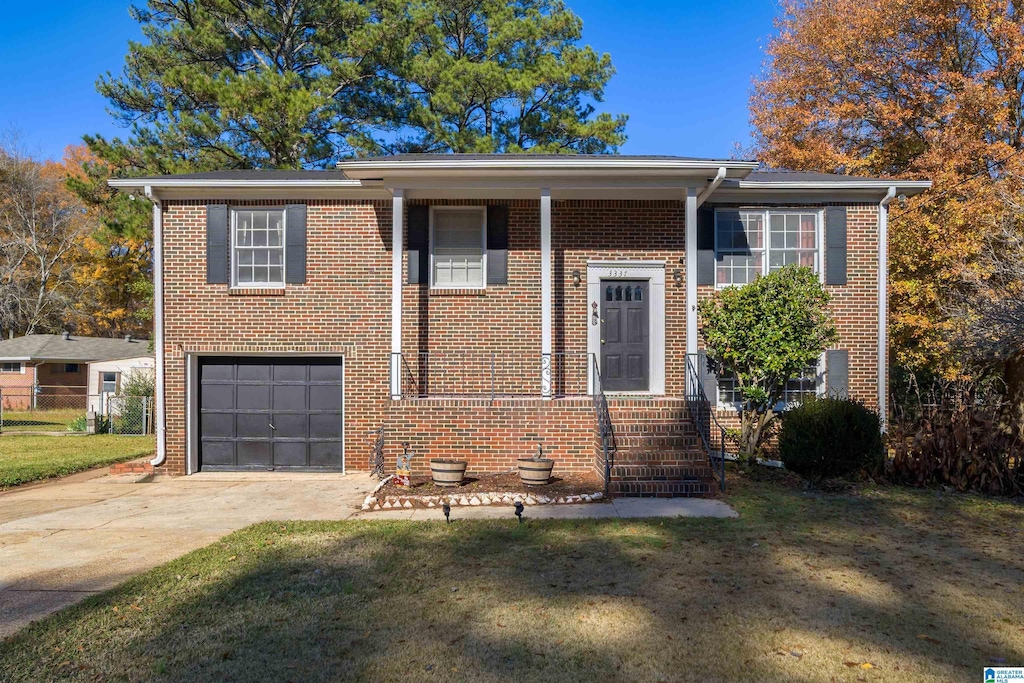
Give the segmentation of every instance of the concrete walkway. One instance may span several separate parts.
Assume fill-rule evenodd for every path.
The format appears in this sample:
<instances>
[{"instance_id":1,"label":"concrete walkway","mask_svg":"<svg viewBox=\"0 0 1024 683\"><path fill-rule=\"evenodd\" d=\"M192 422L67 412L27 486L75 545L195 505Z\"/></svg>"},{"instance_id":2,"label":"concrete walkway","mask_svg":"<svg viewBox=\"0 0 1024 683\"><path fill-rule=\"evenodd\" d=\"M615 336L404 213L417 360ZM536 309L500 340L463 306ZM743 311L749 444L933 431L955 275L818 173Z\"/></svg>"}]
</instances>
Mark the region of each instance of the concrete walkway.
<instances>
[{"instance_id":1,"label":"concrete walkway","mask_svg":"<svg viewBox=\"0 0 1024 683\"><path fill-rule=\"evenodd\" d=\"M724 518L738 517L738 513L724 502L710 499L698 499L621 498L599 503L526 506L523 515L524 519L646 518L661 517L701 517ZM441 507L429 509L422 509L367 511L358 513L354 519L380 520L444 521ZM451 519L487 519L514 518L514 511L511 506L484 506L476 507L458 506L451 509Z\"/></svg>"},{"instance_id":2,"label":"concrete walkway","mask_svg":"<svg viewBox=\"0 0 1024 683\"><path fill-rule=\"evenodd\" d=\"M444 520L440 509L356 513L376 482L365 473L337 474L238 473L203 473L189 477L157 477L150 483L126 483L132 476L114 477L91 471L56 481L0 493L0 638L89 595L111 588L129 577L211 543L233 531L264 520L343 520L347 519ZM735 512L721 501L693 499L621 499L608 503L527 507L526 519L736 516ZM492 507L460 507L452 510L452 519L514 518L511 506Z\"/></svg>"}]
</instances>

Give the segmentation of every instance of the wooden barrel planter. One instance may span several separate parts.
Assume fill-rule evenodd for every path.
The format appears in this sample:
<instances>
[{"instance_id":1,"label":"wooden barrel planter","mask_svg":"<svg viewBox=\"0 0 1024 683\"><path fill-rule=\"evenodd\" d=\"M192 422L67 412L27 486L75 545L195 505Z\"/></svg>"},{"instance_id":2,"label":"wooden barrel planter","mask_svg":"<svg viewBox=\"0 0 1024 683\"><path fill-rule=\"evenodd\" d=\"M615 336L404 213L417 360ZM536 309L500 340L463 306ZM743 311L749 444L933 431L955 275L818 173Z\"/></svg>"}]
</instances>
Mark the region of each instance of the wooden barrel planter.
<instances>
[{"instance_id":1,"label":"wooden barrel planter","mask_svg":"<svg viewBox=\"0 0 1024 683\"><path fill-rule=\"evenodd\" d=\"M518 467L520 476L523 483L528 486L538 486L545 485L549 482L555 461L547 458L536 459L530 458L520 458L518 461Z\"/></svg>"},{"instance_id":2,"label":"wooden barrel planter","mask_svg":"<svg viewBox=\"0 0 1024 683\"><path fill-rule=\"evenodd\" d=\"M467 461L462 461L447 459L430 459L430 465L433 483L438 486L449 487L455 487L460 485L463 480L467 466Z\"/></svg>"}]
</instances>

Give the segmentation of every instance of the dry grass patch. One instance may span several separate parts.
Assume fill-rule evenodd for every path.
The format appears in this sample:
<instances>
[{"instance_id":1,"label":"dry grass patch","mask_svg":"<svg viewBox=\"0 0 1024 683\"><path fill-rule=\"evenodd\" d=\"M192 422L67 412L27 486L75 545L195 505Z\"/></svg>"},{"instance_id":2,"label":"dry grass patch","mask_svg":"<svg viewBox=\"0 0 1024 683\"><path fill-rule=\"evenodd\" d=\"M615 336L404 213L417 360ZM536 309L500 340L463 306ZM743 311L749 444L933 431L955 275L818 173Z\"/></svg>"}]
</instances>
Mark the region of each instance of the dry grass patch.
<instances>
[{"instance_id":1,"label":"dry grass patch","mask_svg":"<svg viewBox=\"0 0 1024 683\"><path fill-rule=\"evenodd\" d=\"M246 529L33 626L0 645L0 669L13 680L301 680L526 681L577 680L938 681L975 680L992 658L1024 663L1024 561L1017 551L1024 510L1014 503L899 489L871 490L848 496L814 495L793 488L733 479L729 500L741 513L740 519L564 522L458 521L452 524L393 522L263 524Z\"/></svg>"}]
</instances>

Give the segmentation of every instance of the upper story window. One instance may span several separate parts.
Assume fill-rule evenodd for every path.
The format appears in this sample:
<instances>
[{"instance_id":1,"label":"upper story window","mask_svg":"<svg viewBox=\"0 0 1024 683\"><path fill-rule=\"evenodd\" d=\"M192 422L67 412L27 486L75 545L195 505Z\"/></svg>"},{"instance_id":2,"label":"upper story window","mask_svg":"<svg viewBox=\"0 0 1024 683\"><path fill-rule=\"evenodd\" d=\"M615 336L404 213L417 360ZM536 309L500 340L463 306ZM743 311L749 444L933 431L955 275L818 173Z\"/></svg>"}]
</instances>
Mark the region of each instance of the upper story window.
<instances>
[{"instance_id":1,"label":"upper story window","mask_svg":"<svg viewBox=\"0 0 1024 683\"><path fill-rule=\"evenodd\" d=\"M437 207L432 210L431 234L431 286L438 288L483 288L485 283L486 225L486 212L484 207Z\"/></svg>"},{"instance_id":2,"label":"upper story window","mask_svg":"<svg viewBox=\"0 0 1024 683\"><path fill-rule=\"evenodd\" d=\"M715 212L716 282L718 287L748 284L756 277L780 269L786 265L797 264L812 268L817 273L821 273L820 236L822 214L818 211L781 210L719 210Z\"/></svg>"},{"instance_id":3,"label":"upper story window","mask_svg":"<svg viewBox=\"0 0 1024 683\"><path fill-rule=\"evenodd\" d=\"M5 362L0 364L0 372L7 373L23 373L23 364L19 362Z\"/></svg>"},{"instance_id":4,"label":"upper story window","mask_svg":"<svg viewBox=\"0 0 1024 683\"><path fill-rule=\"evenodd\" d=\"M233 230L232 249L232 285L238 287L283 287L285 283L284 264L285 211L279 209L249 209L232 211Z\"/></svg>"}]
</instances>

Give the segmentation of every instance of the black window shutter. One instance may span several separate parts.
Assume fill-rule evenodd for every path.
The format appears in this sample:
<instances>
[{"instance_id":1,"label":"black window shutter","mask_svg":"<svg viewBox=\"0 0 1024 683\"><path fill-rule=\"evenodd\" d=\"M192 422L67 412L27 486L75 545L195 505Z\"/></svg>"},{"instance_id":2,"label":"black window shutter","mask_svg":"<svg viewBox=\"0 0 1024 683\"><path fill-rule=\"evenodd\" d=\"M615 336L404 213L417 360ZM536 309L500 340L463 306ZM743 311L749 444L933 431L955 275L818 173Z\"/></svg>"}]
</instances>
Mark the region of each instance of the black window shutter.
<instances>
[{"instance_id":1,"label":"black window shutter","mask_svg":"<svg viewBox=\"0 0 1024 683\"><path fill-rule=\"evenodd\" d=\"M285 279L286 283L295 284L306 283L306 265L307 255L306 218L307 208L305 204L286 205L285 214L285 252L286 256Z\"/></svg>"},{"instance_id":2,"label":"black window shutter","mask_svg":"<svg viewBox=\"0 0 1024 683\"><path fill-rule=\"evenodd\" d=\"M502 205L492 205L487 207L487 285L504 285L508 283L507 270L509 239L509 213L508 206Z\"/></svg>"},{"instance_id":3,"label":"black window shutter","mask_svg":"<svg viewBox=\"0 0 1024 683\"><path fill-rule=\"evenodd\" d=\"M409 284L429 283L429 213L430 207L426 205L410 205L408 209L408 226L407 245L408 263L407 267Z\"/></svg>"},{"instance_id":4,"label":"black window shutter","mask_svg":"<svg viewBox=\"0 0 1024 683\"><path fill-rule=\"evenodd\" d=\"M828 396L844 397L848 396L849 365L848 350L828 350L826 353L827 375L827 392Z\"/></svg>"},{"instance_id":5,"label":"black window shutter","mask_svg":"<svg viewBox=\"0 0 1024 683\"><path fill-rule=\"evenodd\" d=\"M712 407L716 406L718 401L718 381L716 373L712 371L708 368L707 351L699 351L697 360L698 366L697 371L707 399L712 405Z\"/></svg>"},{"instance_id":6,"label":"black window shutter","mask_svg":"<svg viewBox=\"0 0 1024 683\"><path fill-rule=\"evenodd\" d=\"M229 239L229 231L228 208L225 204L207 204L206 209L206 240L207 282L211 284L230 284L228 251Z\"/></svg>"},{"instance_id":7,"label":"black window shutter","mask_svg":"<svg viewBox=\"0 0 1024 683\"><path fill-rule=\"evenodd\" d=\"M714 285L716 268L715 259L715 237L714 210L710 207L701 207L697 213L697 285Z\"/></svg>"},{"instance_id":8,"label":"black window shutter","mask_svg":"<svg viewBox=\"0 0 1024 683\"><path fill-rule=\"evenodd\" d=\"M847 285L847 211L845 206L831 206L826 208L825 215L825 284L830 285Z\"/></svg>"}]
</instances>

